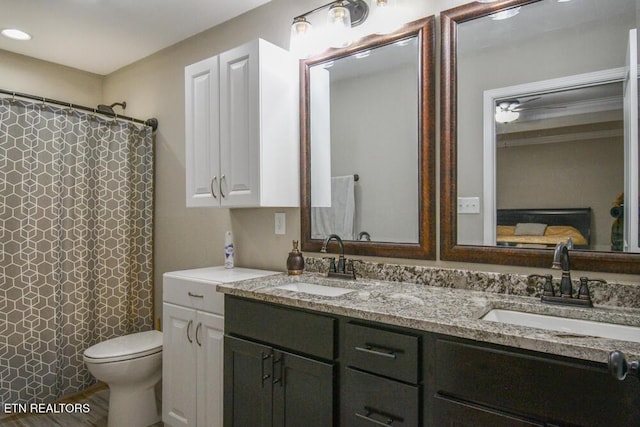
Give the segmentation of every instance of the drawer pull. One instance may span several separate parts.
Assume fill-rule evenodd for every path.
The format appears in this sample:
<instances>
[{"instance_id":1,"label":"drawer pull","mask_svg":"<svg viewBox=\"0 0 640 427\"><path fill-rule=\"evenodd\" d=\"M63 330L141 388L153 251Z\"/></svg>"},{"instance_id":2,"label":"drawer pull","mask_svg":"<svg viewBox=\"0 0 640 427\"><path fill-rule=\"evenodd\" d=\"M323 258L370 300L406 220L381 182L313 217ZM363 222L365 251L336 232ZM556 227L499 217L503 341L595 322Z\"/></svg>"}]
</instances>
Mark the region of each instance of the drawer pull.
<instances>
[{"instance_id":1,"label":"drawer pull","mask_svg":"<svg viewBox=\"0 0 640 427\"><path fill-rule=\"evenodd\" d=\"M374 347L367 345L366 347L362 347L356 346L354 350L383 357L394 359L397 357L394 351L389 350L383 351L374 350Z\"/></svg>"},{"instance_id":2,"label":"drawer pull","mask_svg":"<svg viewBox=\"0 0 640 427\"><path fill-rule=\"evenodd\" d=\"M199 298L204 298L204 295L196 294L193 293L189 291L188 294L190 297Z\"/></svg>"},{"instance_id":3,"label":"drawer pull","mask_svg":"<svg viewBox=\"0 0 640 427\"><path fill-rule=\"evenodd\" d=\"M357 412L354 413L356 417L360 418L376 425L384 426L388 426L392 425L396 421L403 423L403 418L384 413L385 412L375 410L375 409L369 407L365 407L366 414L361 414ZM375 419L370 416L375 414L385 419L382 421Z\"/></svg>"}]
</instances>

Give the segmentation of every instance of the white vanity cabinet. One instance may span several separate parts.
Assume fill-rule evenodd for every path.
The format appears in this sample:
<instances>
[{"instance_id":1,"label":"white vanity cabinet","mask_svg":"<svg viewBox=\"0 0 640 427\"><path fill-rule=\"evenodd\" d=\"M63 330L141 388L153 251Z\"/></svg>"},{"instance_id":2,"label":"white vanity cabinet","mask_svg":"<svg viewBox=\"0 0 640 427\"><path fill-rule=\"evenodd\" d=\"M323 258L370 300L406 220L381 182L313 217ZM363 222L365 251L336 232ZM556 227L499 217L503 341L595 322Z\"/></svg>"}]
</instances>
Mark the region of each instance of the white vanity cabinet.
<instances>
[{"instance_id":1,"label":"white vanity cabinet","mask_svg":"<svg viewBox=\"0 0 640 427\"><path fill-rule=\"evenodd\" d=\"M278 273L269 271L239 268L228 269L222 266L164 273L163 280L163 369L162 419L166 426L198 426L215 427L222 426L223 418L223 360L224 296L216 291L216 285L269 275Z\"/></svg>"},{"instance_id":2,"label":"white vanity cabinet","mask_svg":"<svg viewBox=\"0 0 640 427\"><path fill-rule=\"evenodd\" d=\"M285 50L262 39L258 39L213 57L185 67L186 203L188 207L206 206L215 207L299 207L299 136L298 61Z\"/></svg>"}]
</instances>

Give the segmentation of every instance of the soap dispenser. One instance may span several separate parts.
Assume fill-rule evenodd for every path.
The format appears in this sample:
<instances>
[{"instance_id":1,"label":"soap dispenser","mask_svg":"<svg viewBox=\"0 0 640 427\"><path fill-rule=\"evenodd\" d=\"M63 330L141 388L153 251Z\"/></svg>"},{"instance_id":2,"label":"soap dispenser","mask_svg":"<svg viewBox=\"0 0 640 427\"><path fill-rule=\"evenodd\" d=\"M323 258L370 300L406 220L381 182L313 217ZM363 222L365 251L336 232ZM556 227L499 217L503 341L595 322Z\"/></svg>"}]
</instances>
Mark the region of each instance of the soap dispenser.
<instances>
[{"instance_id":1,"label":"soap dispenser","mask_svg":"<svg viewBox=\"0 0 640 427\"><path fill-rule=\"evenodd\" d=\"M304 261L303 254L299 251L298 246L298 241L294 239L293 243L293 249L289 254L287 260L287 270L289 275L299 275L303 273L304 267Z\"/></svg>"}]
</instances>

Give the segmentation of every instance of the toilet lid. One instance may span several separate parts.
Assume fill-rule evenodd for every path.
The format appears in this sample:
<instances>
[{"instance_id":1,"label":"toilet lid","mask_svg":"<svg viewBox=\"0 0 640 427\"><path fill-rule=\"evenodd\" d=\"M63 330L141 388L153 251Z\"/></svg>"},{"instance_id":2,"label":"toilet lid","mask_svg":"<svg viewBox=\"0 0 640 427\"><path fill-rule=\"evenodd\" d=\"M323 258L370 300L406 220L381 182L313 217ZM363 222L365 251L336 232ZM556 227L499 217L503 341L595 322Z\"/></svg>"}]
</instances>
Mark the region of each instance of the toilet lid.
<instances>
[{"instance_id":1,"label":"toilet lid","mask_svg":"<svg viewBox=\"0 0 640 427\"><path fill-rule=\"evenodd\" d=\"M94 345L85 350L84 355L86 358L97 359L108 359L112 360L120 358L126 359L140 357L158 352L162 350L162 344L163 340L161 332L154 330L131 334L110 339Z\"/></svg>"}]
</instances>

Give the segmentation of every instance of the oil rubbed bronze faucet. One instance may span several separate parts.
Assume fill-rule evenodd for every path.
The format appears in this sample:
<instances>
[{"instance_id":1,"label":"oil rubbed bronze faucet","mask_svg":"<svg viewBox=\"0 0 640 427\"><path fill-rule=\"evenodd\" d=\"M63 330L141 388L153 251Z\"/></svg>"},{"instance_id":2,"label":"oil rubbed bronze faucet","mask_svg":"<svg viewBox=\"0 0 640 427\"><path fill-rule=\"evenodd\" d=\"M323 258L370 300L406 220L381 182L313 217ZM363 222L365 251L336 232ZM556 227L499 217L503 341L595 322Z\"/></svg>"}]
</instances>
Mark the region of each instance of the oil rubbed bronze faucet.
<instances>
[{"instance_id":1,"label":"oil rubbed bronze faucet","mask_svg":"<svg viewBox=\"0 0 640 427\"><path fill-rule=\"evenodd\" d=\"M558 243L555 248L553 262L551 268L554 269L562 269L562 274L560 288L561 297L570 298L572 297L573 289L570 273L570 267L569 254L568 250L572 247L572 242L570 239L567 243L563 242Z\"/></svg>"},{"instance_id":2,"label":"oil rubbed bronze faucet","mask_svg":"<svg viewBox=\"0 0 640 427\"><path fill-rule=\"evenodd\" d=\"M341 238L336 234L329 234L323 242L320 252L325 253L327 252L327 246L331 240L336 240L339 246L340 251L337 266L335 262L335 258L329 258L330 264L328 273L328 277L334 277L354 280L356 279L354 266L351 260L347 261L344 256L344 244Z\"/></svg>"},{"instance_id":3,"label":"oil rubbed bronze faucet","mask_svg":"<svg viewBox=\"0 0 640 427\"><path fill-rule=\"evenodd\" d=\"M555 295L552 282L552 276L548 274L544 276L545 280L541 301L545 303L569 305L587 307L593 307L593 305L588 286L588 282L598 282L607 283L603 280L599 279L590 279L586 277L580 277L580 285L577 294L574 296L572 279L570 273L570 266L569 249L573 249L571 238L566 242L561 242L556 245L551 269L562 269L562 275L560 283L560 295Z\"/></svg>"}]
</instances>

